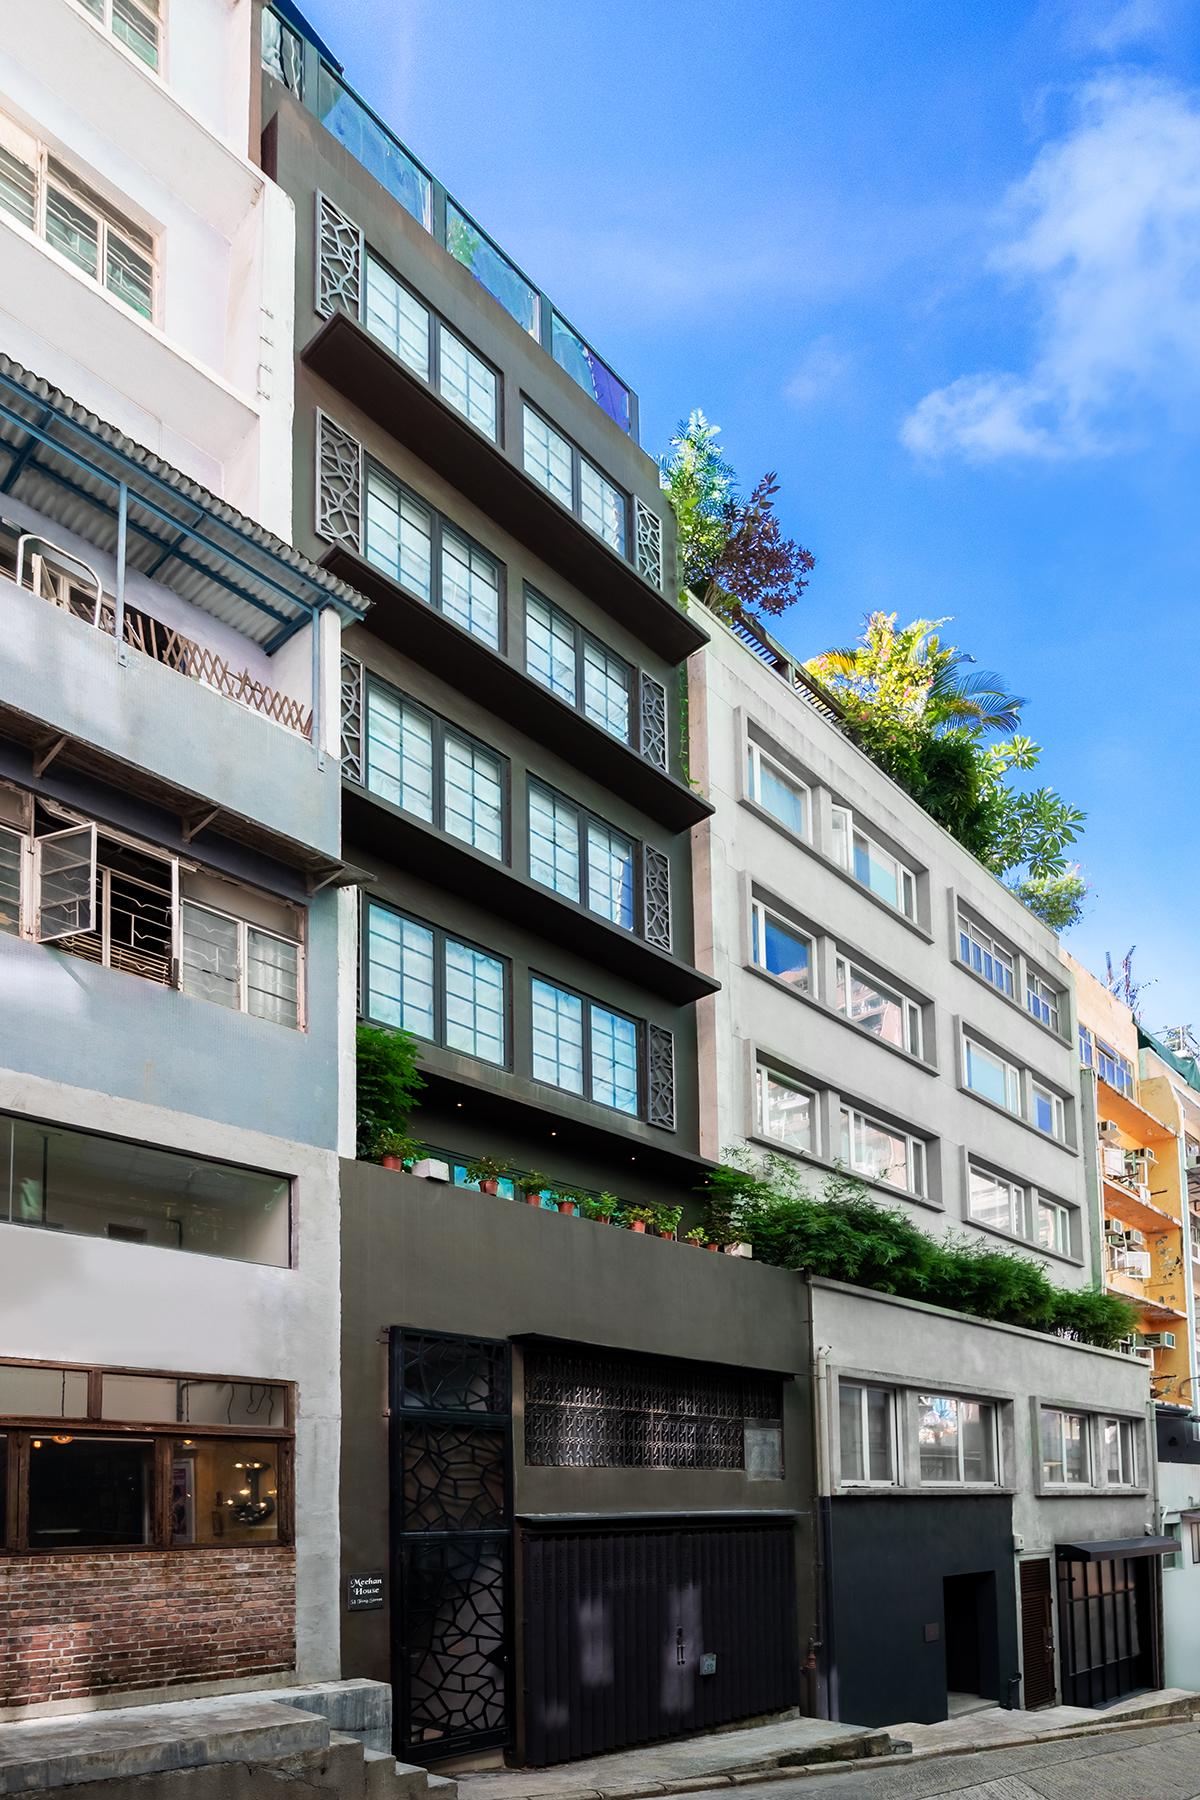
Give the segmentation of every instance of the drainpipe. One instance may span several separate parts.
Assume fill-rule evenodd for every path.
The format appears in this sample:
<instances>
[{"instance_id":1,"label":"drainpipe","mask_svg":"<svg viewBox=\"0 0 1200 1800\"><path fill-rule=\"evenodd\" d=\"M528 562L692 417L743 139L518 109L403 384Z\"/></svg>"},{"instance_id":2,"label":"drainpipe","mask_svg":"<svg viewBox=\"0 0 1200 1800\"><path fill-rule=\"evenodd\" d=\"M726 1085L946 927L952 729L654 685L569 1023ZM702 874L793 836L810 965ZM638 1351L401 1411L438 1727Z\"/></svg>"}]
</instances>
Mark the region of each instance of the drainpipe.
<instances>
[{"instance_id":1,"label":"drainpipe","mask_svg":"<svg viewBox=\"0 0 1200 1800\"><path fill-rule=\"evenodd\" d=\"M118 493L117 533L114 610L114 629L117 663L123 666L128 662L124 636L128 509L128 486L121 482Z\"/></svg>"},{"instance_id":2,"label":"drainpipe","mask_svg":"<svg viewBox=\"0 0 1200 1800\"><path fill-rule=\"evenodd\" d=\"M814 1517L814 1590L819 1611L817 1623L823 1637L810 1638L805 1663L806 1679L809 1683L814 1717L838 1718L837 1676L834 1655L833 1620L834 1576L831 1553L831 1511L829 1493L829 1460L827 1435L830 1346L814 1347L812 1367L813 1379L813 1437L815 1482L817 1505ZM810 1320L812 1290L810 1285Z\"/></svg>"}]
</instances>

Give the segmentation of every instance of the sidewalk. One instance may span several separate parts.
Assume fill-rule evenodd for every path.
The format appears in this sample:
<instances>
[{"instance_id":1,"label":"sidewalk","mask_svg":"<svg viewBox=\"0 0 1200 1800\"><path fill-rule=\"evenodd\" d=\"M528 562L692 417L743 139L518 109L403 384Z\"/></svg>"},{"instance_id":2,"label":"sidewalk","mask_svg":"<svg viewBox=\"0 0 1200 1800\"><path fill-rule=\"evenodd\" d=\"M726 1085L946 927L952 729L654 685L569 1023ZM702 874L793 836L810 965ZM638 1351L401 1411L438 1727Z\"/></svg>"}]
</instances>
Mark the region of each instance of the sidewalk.
<instances>
[{"instance_id":1,"label":"sidewalk","mask_svg":"<svg viewBox=\"0 0 1200 1800\"><path fill-rule=\"evenodd\" d=\"M1094 1731L1125 1724L1200 1715L1200 1693L1173 1688L1146 1692L1100 1710L1061 1705L1036 1711L1007 1711L995 1706L932 1724L900 1723L887 1728L897 1744L909 1744L916 1757L1035 1742L1065 1732Z\"/></svg>"}]
</instances>

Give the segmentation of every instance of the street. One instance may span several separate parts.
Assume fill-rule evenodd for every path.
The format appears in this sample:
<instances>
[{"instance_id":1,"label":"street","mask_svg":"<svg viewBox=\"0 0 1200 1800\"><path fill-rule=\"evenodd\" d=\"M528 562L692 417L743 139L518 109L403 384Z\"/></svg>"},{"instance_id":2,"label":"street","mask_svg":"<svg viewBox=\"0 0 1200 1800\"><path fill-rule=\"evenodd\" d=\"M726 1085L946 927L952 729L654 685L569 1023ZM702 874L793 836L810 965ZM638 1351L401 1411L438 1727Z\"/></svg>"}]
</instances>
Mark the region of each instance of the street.
<instances>
[{"instance_id":1,"label":"street","mask_svg":"<svg viewBox=\"0 0 1200 1800\"><path fill-rule=\"evenodd\" d=\"M963 1800L1097 1800L1200 1800L1200 1726L1189 1719L1129 1730L962 1755L923 1758L900 1765L879 1766L745 1786L741 1793L749 1800L835 1800L932 1800L943 1795Z\"/></svg>"}]
</instances>

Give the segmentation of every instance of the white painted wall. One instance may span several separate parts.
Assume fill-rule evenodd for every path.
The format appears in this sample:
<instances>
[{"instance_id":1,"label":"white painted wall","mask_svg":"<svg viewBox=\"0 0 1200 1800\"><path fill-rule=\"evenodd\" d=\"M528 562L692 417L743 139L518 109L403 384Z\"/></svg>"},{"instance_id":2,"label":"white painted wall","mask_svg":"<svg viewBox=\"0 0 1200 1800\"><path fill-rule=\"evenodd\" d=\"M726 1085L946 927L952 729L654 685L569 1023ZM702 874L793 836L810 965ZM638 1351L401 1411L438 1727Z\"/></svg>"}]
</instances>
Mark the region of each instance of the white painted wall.
<instances>
[{"instance_id":1,"label":"white painted wall","mask_svg":"<svg viewBox=\"0 0 1200 1800\"><path fill-rule=\"evenodd\" d=\"M186 0L168 7L168 40L161 76L147 69L73 0L9 0L0 50L0 110L33 133L103 197L159 239L160 291L157 322L146 321L7 216L0 213L0 250L7 276L0 299L0 348L282 536L290 539L294 228L292 203L248 160L249 98L258 60L250 52L250 0Z\"/></svg>"},{"instance_id":2,"label":"white painted wall","mask_svg":"<svg viewBox=\"0 0 1200 1800\"><path fill-rule=\"evenodd\" d=\"M1159 1491L1163 1528L1182 1525L1180 1552L1175 1566L1163 1565L1163 1594L1164 1678L1166 1685L1192 1689L1200 1688L1200 1564L1192 1560L1189 1526L1180 1516L1186 1512L1200 1513L1200 1464L1160 1462L1158 1472Z\"/></svg>"}]
</instances>

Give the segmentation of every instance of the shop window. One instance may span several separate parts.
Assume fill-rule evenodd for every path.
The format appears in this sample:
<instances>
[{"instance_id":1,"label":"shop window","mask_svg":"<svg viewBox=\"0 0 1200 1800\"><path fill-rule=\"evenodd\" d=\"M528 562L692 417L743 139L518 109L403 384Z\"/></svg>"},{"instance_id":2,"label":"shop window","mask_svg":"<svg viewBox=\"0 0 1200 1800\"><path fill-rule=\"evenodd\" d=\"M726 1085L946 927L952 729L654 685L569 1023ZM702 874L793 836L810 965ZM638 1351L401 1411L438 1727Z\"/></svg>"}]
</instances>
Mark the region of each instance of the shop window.
<instances>
[{"instance_id":1,"label":"shop window","mask_svg":"<svg viewBox=\"0 0 1200 1800\"><path fill-rule=\"evenodd\" d=\"M279 1539L279 1449L273 1442L207 1437L174 1439L171 1448L171 1542L172 1546L277 1543Z\"/></svg>"},{"instance_id":2,"label":"shop window","mask_svg":"<svg viewBox=\"0 0 1200 1800\"><path fill-rule=\"evenodd\" d=\"M151 1542L151 1507L153 1483L153 1440L146 1438L83 1436L57 1433L31 1437L28 1482L28 1546L34 1550L130 1547Z\"/></svg>"}]
</instances>

